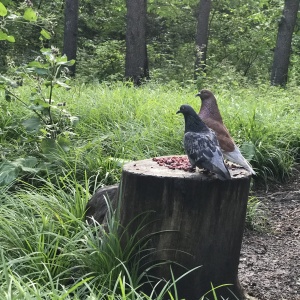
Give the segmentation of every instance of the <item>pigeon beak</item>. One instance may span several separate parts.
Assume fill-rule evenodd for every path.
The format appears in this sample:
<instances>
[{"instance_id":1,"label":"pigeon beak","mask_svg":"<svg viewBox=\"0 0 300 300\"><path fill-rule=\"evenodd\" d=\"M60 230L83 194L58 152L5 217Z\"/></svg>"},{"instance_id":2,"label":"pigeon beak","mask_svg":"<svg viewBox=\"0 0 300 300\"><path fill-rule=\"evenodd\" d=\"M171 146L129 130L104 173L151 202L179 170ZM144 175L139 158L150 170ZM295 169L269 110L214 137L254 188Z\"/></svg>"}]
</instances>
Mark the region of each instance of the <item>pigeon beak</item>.
<instances>
[{"instance_id":1,"label":"pigeon beak","mask_svg":"<svg viewBox=\"0 0 300 300\"><path fill-rule=\"evenodd\" d=\"M201 96L201 92L198 92L195 96L195 97L199 96L200 97Z\"/></svg>"}]
</instances>

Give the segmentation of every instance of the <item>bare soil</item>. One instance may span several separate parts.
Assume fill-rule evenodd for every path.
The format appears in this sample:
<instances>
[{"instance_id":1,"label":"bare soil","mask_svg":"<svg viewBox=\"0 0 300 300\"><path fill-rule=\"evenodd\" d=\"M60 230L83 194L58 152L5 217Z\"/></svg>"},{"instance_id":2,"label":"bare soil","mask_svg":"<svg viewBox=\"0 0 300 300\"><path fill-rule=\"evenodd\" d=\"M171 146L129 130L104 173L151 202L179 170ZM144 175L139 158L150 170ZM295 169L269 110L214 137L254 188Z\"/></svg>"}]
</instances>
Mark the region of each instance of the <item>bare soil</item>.
<instances>
[{"instance_id":1,"label":"bare soil","mask_svg":"<svg viewBox=\"0 0 300 300\"><path fill-rule=\"evenodd\" d=\"M300 300L300 167L299 165L294 169L292 178L285 184L273 184L268 187L256 187L252 193L261 201L264 210L268 217L268 222L261 232L255 231L245 230L241 253L239 269L239 276L240 282L247 295L248 299L269 300Z\"/></svg>"}]
</instances>

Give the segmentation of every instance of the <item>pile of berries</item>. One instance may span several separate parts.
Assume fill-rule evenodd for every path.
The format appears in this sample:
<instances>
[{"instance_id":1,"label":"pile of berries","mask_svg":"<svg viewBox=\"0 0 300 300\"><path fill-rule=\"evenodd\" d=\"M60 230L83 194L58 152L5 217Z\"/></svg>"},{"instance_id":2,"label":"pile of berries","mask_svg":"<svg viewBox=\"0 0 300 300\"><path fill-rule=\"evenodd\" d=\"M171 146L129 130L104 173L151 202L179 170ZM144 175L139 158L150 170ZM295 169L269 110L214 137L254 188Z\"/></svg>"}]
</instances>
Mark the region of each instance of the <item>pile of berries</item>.
<instances>
[{"instance_id":1,"label":"pile of berries","mask_svg":"<svg viewBox=\"0 0 300 300\"><path fill-rule=\"evenodd\" d=\"M160 166L163 166L173 170L177 169L189 172L194 172L194 171L191 167L189 160L188 160L187 156L172 156L174 157L168 156L170 157L157 157L153 158L153 161L157 162Z\"/></svg>"}]
</instances>

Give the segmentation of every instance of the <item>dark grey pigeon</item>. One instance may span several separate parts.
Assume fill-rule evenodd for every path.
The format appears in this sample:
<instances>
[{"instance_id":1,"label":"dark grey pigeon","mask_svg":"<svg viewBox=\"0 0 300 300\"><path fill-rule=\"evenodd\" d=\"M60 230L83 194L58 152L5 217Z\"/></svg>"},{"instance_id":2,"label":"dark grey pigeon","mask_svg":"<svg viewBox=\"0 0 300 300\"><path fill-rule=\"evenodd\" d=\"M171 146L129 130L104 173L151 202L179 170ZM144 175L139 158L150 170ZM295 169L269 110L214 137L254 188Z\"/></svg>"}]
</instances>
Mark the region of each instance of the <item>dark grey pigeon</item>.
<instances>
[{"instance_id":1,"label":"dark grey pigeon","mask_svg":"<svg viewBox=\"0 0 300 300\"><path fill-rule=\"evenodd\" d=\"M222 180L231 179L230 173L225 165L218 141L214 132L206 126L204 122L199 117L192 107L188 105L182 105L177 113L183 113L185 120L185 126L184 145L185 151L193 168L197 167L206 169L217 174L218 178Z\"/></svg>"}]
</instances>

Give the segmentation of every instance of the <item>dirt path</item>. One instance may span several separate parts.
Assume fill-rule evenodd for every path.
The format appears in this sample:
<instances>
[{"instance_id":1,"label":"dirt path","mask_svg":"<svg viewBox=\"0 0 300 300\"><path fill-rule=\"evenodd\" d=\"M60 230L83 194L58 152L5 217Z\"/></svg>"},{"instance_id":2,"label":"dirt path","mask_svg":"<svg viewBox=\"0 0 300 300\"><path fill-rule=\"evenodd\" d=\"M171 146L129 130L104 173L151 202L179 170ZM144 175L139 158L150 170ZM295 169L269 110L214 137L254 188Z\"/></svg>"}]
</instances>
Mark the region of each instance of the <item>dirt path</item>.
<instances>
[{"instance_id":1,"label":"dirt path","mask_svg":"<svg viewBox=\"0 0 300 300\"><path fill-rule=\"evenodd\" d=\"M263 232L250 231L246 230L244 236L241 254L239 270L239 277L241 284L249 296L249 299L268 300L300 300L300 165L295 170L293 176L288 184L280 185L274 185L270 187L268 192L261 188L254 191L254 195L259 198L268 213L268 221L267 230Z\"/></svg>"}]
</instances>

